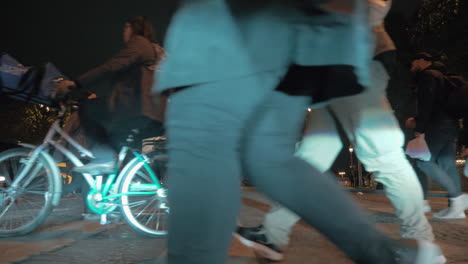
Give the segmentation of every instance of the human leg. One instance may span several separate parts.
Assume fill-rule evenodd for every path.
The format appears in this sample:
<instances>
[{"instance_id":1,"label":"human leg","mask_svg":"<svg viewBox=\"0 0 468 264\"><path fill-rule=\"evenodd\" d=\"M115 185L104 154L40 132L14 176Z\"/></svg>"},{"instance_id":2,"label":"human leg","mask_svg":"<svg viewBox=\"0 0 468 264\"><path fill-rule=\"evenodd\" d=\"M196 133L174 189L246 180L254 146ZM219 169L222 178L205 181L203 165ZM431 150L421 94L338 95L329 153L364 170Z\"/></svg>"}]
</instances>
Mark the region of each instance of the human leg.
<instances>
[{"instance_id":1,"label":"human leg","mask_svg":"<svg viewBox=\"0 0 468 264\"><path fill-rule=\"evenodd\" d=\"M169 221L168 254L169 264L190 263L224 263L235 226L240 203L240 188L239 183L241 172L238 149L241 132L247 116L253 111L253 106L257 104L265 93L265 87L256 83L256 77L248 77L239 79L209 83L186 88L172 95L168 106L166 124L167 129L169 162L168 166L169 184L169 192L171 211Z\"/></svg>"},{"instance_id":2,"label":"human leg","mask_svg":"<svg viewBox=\"0 0 468 264\"><path fill-rule=\"evenodd\" d=\"M319 108L313 110L310 114L308 121L306 125L305 134L295 155L300 157L319 169L319 171L324 172L330 168L342 147L342 144L338 134L332 117L326 108ZM298 216L286 208L279 204L275 204L265 216L263 227L266 236L269 242L281 248L288 244L290 232L295 223L299 220Z\"/></svg>"},{"instance_id":3,"label":"human leg","mask_svg":"<svg viewBox=\"0 0 468 264\"><path fill-rule=\"evenodd\" d=\"M458 191L458 195L457 196L461 194L461 182L460 175L456 167L455 162L456 155L455 142L447 142L447 143L441 150L437 158L437 163L441 168L441 169L445 171L455 186L455 187Z\"/></svg>"},{"instance_id":4,"label":"human leg","mask_svg":"<svg viewBox=\"0 0 468 264\"><path fill-rule=\"evenodd\" d=\"M340 190L334 181L333 176L328 174L322 175L303 159L294 156L294 145L300 134L300 128L305 116L305 110L309 102L307 98L290 96L275 91L267 103L256 111L257 117L254 121L244 145L244 151L243 161L254 184L271 197L302 217L307 222L319 230L353 259L360 263L393 263L385 236L375 230L365 217L360 209L353 204L345 193ZM340 217L335 216L339 212Z\"/></svg>"},{"instance_id":5,"label":"human leg","mask_svg":"<svg viewBox=\"0 0 468 264\"><path fill-rule=\"evenodd\" d=\"M400 233L403 238L423 239L430 241L434 240L432 229L423 213L423 198L422 189L415 172L406 157L403 150L404 137L396 119L393 115L389 104L381 90L371 86L371 90L355 96L340 99L332 103L331 108L355 148L357 155L367 170L374 173L377 181L383 184L387 195L395 209L395 213L402 221L400 228Z\"/></svg>"},{"instance_id":6,"label":"human leg","mask_svg":"<svg viewBox=\"0 0 468 264\"><path fill-rule=\"evenodd\" d=\"M445 143L440 150L435 158L438 166L444 172L446 177L441 177L445 175L441 172L432 174L437 178L433 178L437 181L440 182L450 190L449 195L449 207L441 211L434 215L435 218L448 219L464 219L466 216L464 211L468 209L468 195L462 193L460 176L455 165L455 143L450 140L446 140Z\"/></svg>"},{"instance_id":7,"label":"human leg","mask_svg":"<svg viewBox=\"0 0 468 264\"><path fill-rule=\"evenodd\" d=\"M296 156L300 157L319 169L319 171L324 172L330 168L342 147L342 143L335 126L335 122L327 108L318 108L310 112L306 122L303 137L296 152ZM237 236L241 236L241 242L256 249L257 253L273 260L281 260L283 256L281 249L287 246L292 228L300 218L299 216L280 204L274 202L271 208L265 216L263 225L255 227L240 227L237 232Z\"/></svg>"},{"instance_id":8,"label":"human leg","mask_svg":"<svg viewBox=\"0 0 468 264\"><path fill-rule=\"evenodd\" d=\"M460 190L450 176L449 176L447 171L442 168L442 165L437 163L442 153L446 156L446 152L441 152L446 148L447 144L451 144L452 140L445 135L441 135L428 133L425 137L430 151L432 155L430 161L425 161L417 160L416 163L420 170L430 177L447 191L449 197L456 197L462 194ZM448 160L449 158L446 157L442 159ZM444 164L444 167L447 167L448 164ZM452 155L455 155L454 151Z\"/></svg>"}]
</instances>

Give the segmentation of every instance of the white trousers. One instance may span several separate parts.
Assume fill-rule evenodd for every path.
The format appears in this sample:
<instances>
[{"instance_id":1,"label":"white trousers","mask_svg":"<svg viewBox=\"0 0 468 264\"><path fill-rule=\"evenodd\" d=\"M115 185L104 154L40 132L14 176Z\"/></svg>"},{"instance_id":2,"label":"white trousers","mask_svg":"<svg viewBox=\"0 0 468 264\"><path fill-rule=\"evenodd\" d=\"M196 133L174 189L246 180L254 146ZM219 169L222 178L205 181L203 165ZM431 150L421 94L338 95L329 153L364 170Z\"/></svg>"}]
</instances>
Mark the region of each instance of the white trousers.
<instances>
[{"instance_id":1,"label":"white trousers","mask_svg":"<svg viewBox=\"0 0 468 264\"><path fill-rule=\"evenodd\" d=\"M415 173L404 153L404 136L385 96L385 90L388 80L388 76L383 66L378 62L374 61L372 67L372 86L361 94L339 99L333 102L326 108L313 109L307 124L305 135L297 155L309 162L321 171L329 170L343 146L336 128L332 113L335 115L355 149L356 155L368 171L376 175L376 180L384 185L386 195L391 202L395 210L395 214L401 219L400 234L403 238L423 239L433 241L434 237L432 229L423 212L423 195L421 186ZM264 224L267 238L273 243L279 246L287 245L292 226L299 220L298 216L276 203L265 218Z\"/></svg>"}]
</instances>

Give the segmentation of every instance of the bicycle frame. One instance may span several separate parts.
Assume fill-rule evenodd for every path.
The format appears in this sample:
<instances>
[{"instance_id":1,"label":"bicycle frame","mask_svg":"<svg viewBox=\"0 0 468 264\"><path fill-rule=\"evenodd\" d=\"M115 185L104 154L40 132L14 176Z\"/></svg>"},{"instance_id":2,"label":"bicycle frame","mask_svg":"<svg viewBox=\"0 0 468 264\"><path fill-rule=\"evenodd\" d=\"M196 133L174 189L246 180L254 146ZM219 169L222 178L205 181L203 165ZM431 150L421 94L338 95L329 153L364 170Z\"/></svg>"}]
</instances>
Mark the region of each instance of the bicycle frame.
<instances>
[{"instance_id":1,"label":"bicycle frame","mask_svg":"<svg viewBox=\"0 0 468 264\"><path fill-rule=\"evenodd\" d=\"M119 152L117 162L114 173L108 175L106 182L102 183L103 175L93 176L87 173L81 173L90 187L90 193L98 194L99 201L107 201L119 198L125 195L150 195L157 194L163 196L161 192L162 188L157 177L146 161L145 157L135 151L132 152L139 162L143 162L144 168L148 171L149 175L155 184L139 184L137 189L142 190L123 193L108 194L113 188L117 187L126 171L119 171L130 149L128 146L123 146ZM61 138L77 151L81 157L95 158L92 152L81 145L65 132L59 125L63 120L65 109L63 108L59 115L59 119L52 124L42 144L38 146L23 144L19 144L26 147L34 148L30 155L29 160L35 161L38 156L45 152L49 153L50 147L54 148L65 156L67 160L71 161L75 167L84 166L83 162L73 153L61 144ZM15 179L12 184L13 187L17 187L19 182L27 175L34 165L34 162L28 162L25 167ZM95 208L94 212L101 214L110 213L102 208L100 210ZM53 139L60 135L58 140ZM90 205L88 200L88 206L92 209Z\"/></svg>"}]
</instances>

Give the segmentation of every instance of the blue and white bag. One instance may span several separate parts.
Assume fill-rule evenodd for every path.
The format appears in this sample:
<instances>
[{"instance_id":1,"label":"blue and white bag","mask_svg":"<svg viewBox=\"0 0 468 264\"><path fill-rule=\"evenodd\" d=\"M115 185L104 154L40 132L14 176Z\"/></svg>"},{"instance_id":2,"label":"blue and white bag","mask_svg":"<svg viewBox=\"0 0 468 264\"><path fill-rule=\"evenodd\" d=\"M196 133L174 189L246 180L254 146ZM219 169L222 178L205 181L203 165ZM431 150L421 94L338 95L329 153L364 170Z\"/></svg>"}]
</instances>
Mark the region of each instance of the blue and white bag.
<instances>
[{"instance_id":1,"label":"blue and white bag","mask_svg":"<svg viewBox=\"0 0 468 264\"><path fill-rule=\"evenodd\" d=\"M43 66L35 67L26 67L7 54L3 54L0 58L0 95L5 95L11 98L19 100L38 104L42 104L50 106L54 105L50 97L51 93L55 86L55 81L59 79L69 80L68 78L57 69L55 65L49 62Z\"/></svg>"}]
</instances>

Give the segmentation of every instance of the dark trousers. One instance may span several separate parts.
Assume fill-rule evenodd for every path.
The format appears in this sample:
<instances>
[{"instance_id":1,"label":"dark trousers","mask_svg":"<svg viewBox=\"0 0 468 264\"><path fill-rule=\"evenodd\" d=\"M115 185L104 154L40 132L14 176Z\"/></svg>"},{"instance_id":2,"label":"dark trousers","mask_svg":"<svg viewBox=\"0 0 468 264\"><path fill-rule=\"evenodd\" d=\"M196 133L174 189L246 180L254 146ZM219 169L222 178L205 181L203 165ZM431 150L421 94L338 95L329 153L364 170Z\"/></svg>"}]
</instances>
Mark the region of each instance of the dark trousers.
<instances>
[{"instance_id":1,"label":"dark trousers","mask_svg":"<svg viewBox=\"0 0 468 264\"><path fill-rule=\"evenodd\" d=\"M182 89L171 96L167 114L169 192L171 211L169 222L168 257L171 264L187 264L225 263L240 207L240 188L239 183L242 173L265 194L284 205L321 232L358 263L393 263L386 236L376 230L359 207L355 205L347 194L340 190L331 174L322 175L306 161L294 156L296 143L300 136L310 98L299 96L291 96L272 90L279 79L278 74L270 72L238 79L207 83Z\"/></svg>"},{"instance_id":2,"label":"dark trousers","mask_svg":"<svg viewBox=\"0 0 468 264\"><path fill-rule=\"evenodd\" d=\"M81 123L86 135L94 148L112 148L116 152L117 152L130 134L133 129L137 129L140 131L134 141L137 147L141 147L141 140L145 138L159 136L164 134L164 128L162 122L154 120L142 115L129 119L120 119L118 115L109 111L107 105L108 98L103 97L84 101L80 108L80 115Z\"/></svg>"},{"instance_id":3,"label":"dark trousers","mask_svg":"<svg viewBox=\"0 0 468 264\"><path fill-rule=\"evenodd\" d=\"M457 134L457 121L452 119L440 118L431 124L431 128L426 131L425 138L431 153L431 161L417 161L417 165L425 174L429 176L447 191L449 197L458 197L461 193L461 180L455 164L456 149L455 148L455 138Z\"/></svg>"},{"instance_id":4,"label":"dark trousers","mask_svg":"<svg viewBox=\"0 0 468 264\"><path fill-rule=\"evenodd\" d=\"M131 133L131 129L138 129L139 133L135 137L132 146L141 149L142 145L142 140L145 138L160 136L164 134L164 128L162 122L148 118L144 116L138 116L132 119L120 119L112 113L108 111L107 104L107 97L95 98L97 99L86 100L81 104L79 114L82 127L87 137L89 146L96 158L94 162L105 162L115 160L115 155L120 149L123 144L127 144L126 139ZM81 191L86 202L86 196L89 191L89 184L82 178ZM89 209L85 205L85 213L90 213Z\"/></svg>"}]
</instances>

